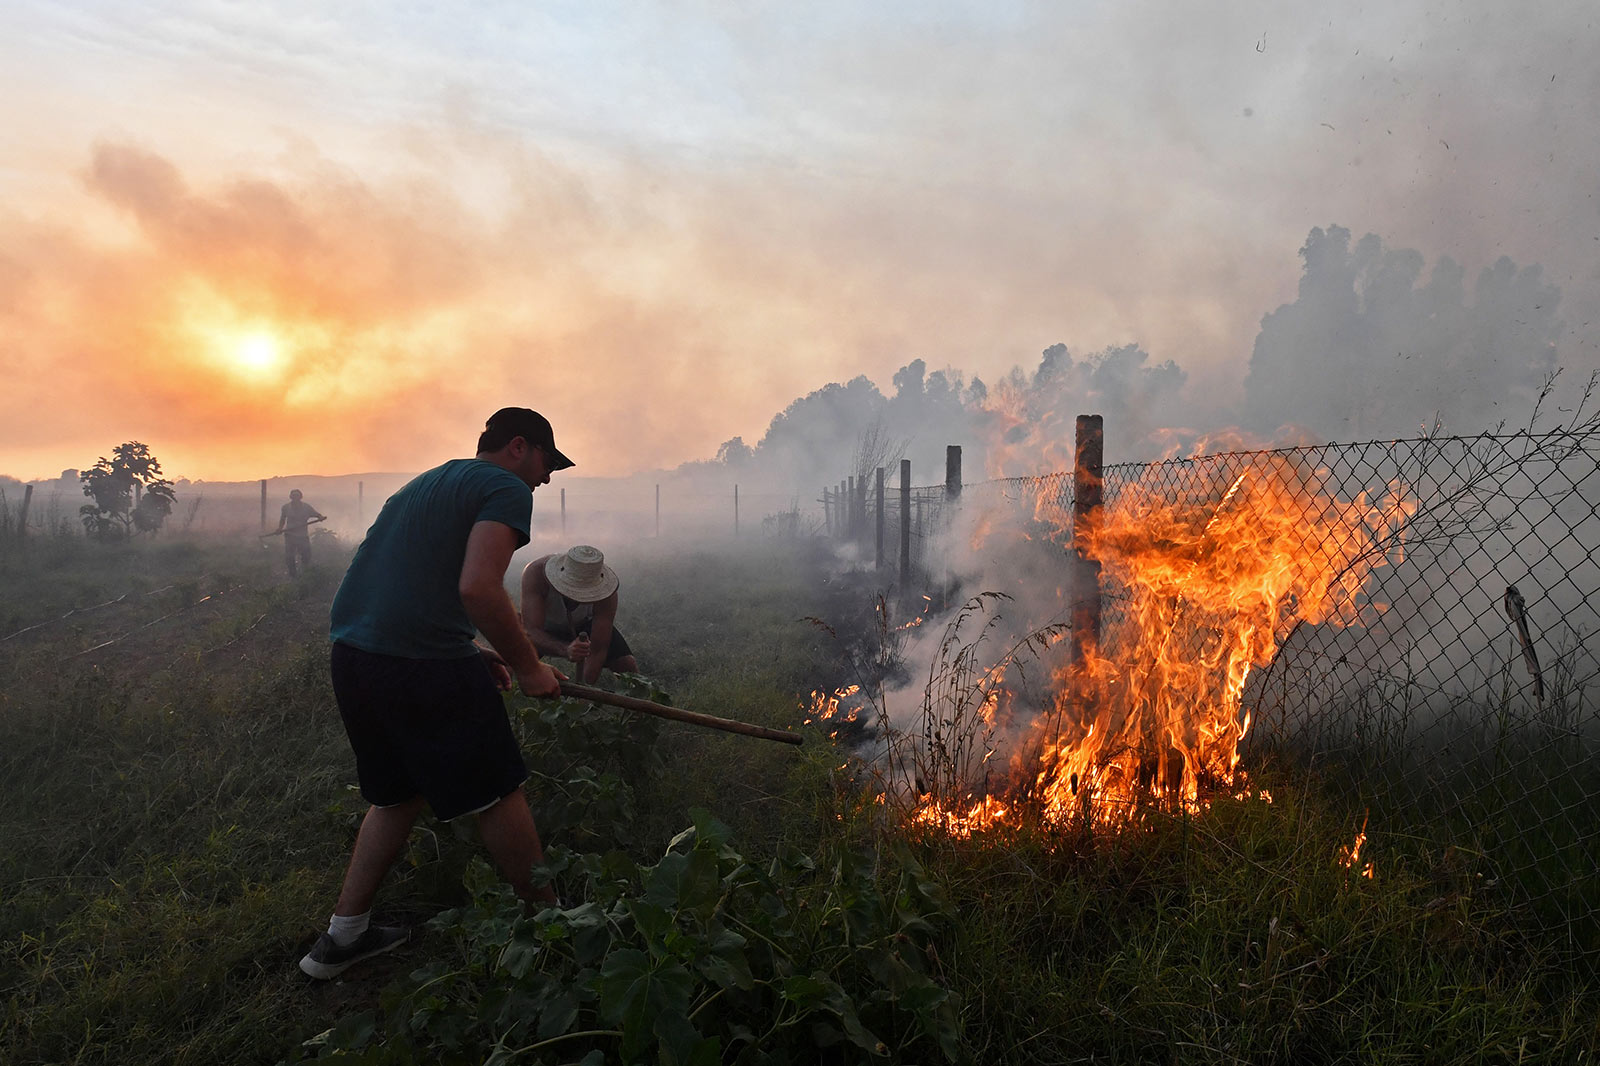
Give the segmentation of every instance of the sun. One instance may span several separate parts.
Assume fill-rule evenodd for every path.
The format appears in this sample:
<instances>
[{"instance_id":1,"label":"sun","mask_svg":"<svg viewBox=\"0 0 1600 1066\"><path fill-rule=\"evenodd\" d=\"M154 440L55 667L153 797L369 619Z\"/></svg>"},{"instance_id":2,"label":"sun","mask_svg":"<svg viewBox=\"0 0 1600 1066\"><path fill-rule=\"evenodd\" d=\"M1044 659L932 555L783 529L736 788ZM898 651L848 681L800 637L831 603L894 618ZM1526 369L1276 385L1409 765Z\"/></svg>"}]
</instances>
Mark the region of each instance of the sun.
<instances>
[{"instance_id":1,"label":"sun","mask_svg":"<svg viewBox=\"0 0 1600 1066\"><path fill-rule=\"evenodd\" d=\"M278 363L281 357L281 347L276 337L266 331L256 331L244 335L238 340L233 349L233 359L239 367L253 371L262 371L270 369Z\"/></svg>"}]
</instances>

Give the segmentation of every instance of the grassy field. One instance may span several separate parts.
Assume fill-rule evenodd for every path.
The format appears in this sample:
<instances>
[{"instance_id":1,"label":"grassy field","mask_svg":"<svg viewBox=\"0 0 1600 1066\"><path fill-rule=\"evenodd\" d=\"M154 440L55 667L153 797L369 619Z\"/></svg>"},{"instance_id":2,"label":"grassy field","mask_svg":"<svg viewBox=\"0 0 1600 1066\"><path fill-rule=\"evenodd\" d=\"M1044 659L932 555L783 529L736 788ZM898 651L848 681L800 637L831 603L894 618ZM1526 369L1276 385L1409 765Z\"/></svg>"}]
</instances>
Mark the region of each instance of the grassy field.
<instances>
[{"instance_id":1,"label":"grassy field","mask_svg":"<svg viewBox=\"0 0 1600 1066\"><path fill-rule=\"evenodd\" d=\"M1065 838L1030 827L963 842L905 832L847 784L849 758L813 729L803 750L587 708L510 699L535 774L528 787L563 885L590 905L541 923L516 917L463 827L423 823L379 900L380 917L417 925L418 942L329 984L308 982L294 965L329 912L362 806L326 675L326 610L347 554L326 545L310 574L286 581L278 553L248 544L171 539L107 547L56 537L0 557L0 769L7 799L0 827L0 1060L10 1063L271 1063L306 1055L351 1061L499 1061L1448 1062L1581 1062L1600 1049L1600 1000L1591 981L1517 932L1518 922L1441 850L1379 851L1373 879L1338 861L1361 822L1312 778L1262 771L1275 801L1225 800L1197 818L1164 818L1120 839ZM804 693L845 680L844 648L803 618L824 617L846 631L870 615L871 580L838 580L813 547L748 543L728 552L644 546L607 553L623 579L622 624L651 682L682 706L774 726L798 726Z\"/></svg>"}]
</instances>

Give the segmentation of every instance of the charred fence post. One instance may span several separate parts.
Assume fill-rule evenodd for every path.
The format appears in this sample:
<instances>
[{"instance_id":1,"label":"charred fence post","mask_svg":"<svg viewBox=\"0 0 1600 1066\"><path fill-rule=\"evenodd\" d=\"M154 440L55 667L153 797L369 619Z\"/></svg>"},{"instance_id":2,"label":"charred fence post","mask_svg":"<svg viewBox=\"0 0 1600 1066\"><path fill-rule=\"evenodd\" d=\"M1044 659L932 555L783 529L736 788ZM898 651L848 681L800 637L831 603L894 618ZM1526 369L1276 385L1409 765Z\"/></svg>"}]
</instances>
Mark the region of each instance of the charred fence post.
<instances>
[{"instance_id":1,"label":"charred fence post","mask_svg":"<svg viewBox=\"0 0 1600 1066\"><path fill-rule=\"evenodd\" d=\"M903 595L909 592L910 564L910 539L911 525L910 502L911 476L911 460L902 458L900 465L900 548L899 584Z\"/></svg>"},{"instance_id":2,"label":"charred fence post","mask_svg":"<svg viewBox=\"0 0 1600 1066\"><path fill-rule=\"evenodd\" d=\"M264 532L268 524L268 507L267 484L266 479L260 479L260 488L261 527Z\"/></svg>"},{"instance_id":3,"label":"charred fence post","mask_svg":"<svg viewBox=\"0 0 1600 1066\"><path fill-rule=\"evenodd\" d=\"M961 465L961 455L962 449L960 445L948 445L946 459L946 479L945 483L946 499L952 501L958 499L962 490Z\"/></svg>"},{"instance_id":4,"label":"charred fence post","mask_svg":"<svg viewBox=\"0 0 1600 1066\"><path fill-rule=\"evenodd\" d=\"M1090 556L1087 545L1088 537L1098 519L1103 496L1102 464L1103 454L1103 418L1099 415L1079 415L1076 420L1076 445L1073 487L1073 562L1071 611L1071 663L1081 667L1098 645L1100 626L1100 563Z\"/></svg>"},{"instance_id":5,"label":"charred fence post","mask_svg":"<svg viewBox=\"0 0 1600 1066\"><path fill-rule=\"evenodd\" d=\"M885 493L884 488L884 468L880 466L875 470L876 545L875 568L881 570L884 565L884 539L885 529L884 506Z\"/></svg>"}]
</instances>

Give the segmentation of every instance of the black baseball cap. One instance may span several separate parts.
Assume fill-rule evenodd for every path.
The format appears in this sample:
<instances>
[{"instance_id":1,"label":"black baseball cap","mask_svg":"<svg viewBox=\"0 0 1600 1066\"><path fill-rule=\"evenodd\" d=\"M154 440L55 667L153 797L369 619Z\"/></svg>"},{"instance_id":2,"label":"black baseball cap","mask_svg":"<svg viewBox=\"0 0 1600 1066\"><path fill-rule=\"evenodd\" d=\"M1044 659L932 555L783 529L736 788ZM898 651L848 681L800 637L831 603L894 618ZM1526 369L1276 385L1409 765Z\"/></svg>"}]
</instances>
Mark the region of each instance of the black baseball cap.
<instances>
[{"instance_id":1,"label":"black baseball cap","mask_svg":"<svg viewBox=\"0 0 1600 1066\"><path fill-rule=\"evenodd\" d=\"M515 437L522 437L531 444L539 446L546 453L548 469L553 472L575 466L574 462L555 447L552 428L548 420L531 409L519 407L507 407L499 410L490 416L485 425L484 437L493 440L501 440L501 446ZM480 441L480 450L484 450Z\"/></svg>"}]
</instances>

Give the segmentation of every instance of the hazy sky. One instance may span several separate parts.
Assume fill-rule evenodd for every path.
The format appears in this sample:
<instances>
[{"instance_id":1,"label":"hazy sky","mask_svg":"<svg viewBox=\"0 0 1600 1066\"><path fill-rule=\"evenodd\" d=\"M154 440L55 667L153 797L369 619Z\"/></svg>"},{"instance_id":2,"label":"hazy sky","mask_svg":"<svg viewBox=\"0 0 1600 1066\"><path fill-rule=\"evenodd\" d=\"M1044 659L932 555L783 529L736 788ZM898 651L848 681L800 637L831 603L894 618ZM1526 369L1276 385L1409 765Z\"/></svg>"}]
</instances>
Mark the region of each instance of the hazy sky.
<instances>
[{"instance_id":1,"label":"hazy sky","mask_svg":"<svg viewBox=\"0 0 1600 1066\"><path fill-rule=\"evenodd\" d=\"M1061 341L1080 353L1131 341L1187 370L1195 420L1225 420L1236 407L1261 316L1294 297L1307 231L1333 224L1478 271L1505 254L1562 289L1561 363L1585 371L1600 361L1600 65L1593 3L1068 3L406 3L268 4L194 0L94 4L5 0L0 26L0 472L35 478L86 465L124 439L148 442L171 475L210 479L419 468L468 451L486 413L513 402L545 410L583 475L614 475L706 457L734 434L753 442L787 402L828 382L865 374L882 385L911 358L992 378Z\"/></svg>"}]
</instances>

